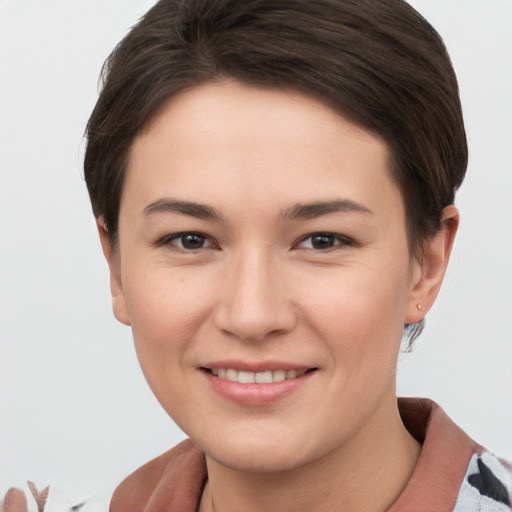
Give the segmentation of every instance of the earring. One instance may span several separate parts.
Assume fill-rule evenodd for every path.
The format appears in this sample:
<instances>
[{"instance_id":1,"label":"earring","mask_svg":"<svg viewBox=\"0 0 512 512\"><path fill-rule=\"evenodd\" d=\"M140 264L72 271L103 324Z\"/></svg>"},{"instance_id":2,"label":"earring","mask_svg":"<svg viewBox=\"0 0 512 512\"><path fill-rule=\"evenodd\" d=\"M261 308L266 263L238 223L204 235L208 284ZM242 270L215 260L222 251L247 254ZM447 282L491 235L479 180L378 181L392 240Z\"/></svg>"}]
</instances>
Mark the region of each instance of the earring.
<instances>
[{"instance_id":1,"label":"earring","mask_svg":"<svg viewBox=\"0 0 512 512\"><path fill-rule=\"evenodd\" d=\"M423 308L421 303L418 303L417 305L417 309L420 311L422 311Z\"/></svg>"}]
</instances>

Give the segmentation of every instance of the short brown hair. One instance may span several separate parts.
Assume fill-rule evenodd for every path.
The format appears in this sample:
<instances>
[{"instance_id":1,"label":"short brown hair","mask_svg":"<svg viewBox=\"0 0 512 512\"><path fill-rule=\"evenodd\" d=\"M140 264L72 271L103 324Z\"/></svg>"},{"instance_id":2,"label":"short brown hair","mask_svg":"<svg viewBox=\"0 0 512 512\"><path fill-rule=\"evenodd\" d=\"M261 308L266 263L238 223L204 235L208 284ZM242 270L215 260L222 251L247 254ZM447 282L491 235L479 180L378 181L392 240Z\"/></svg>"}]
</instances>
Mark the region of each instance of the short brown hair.
<instances>
[{"instance_id":1,"label":"short brown hair","mask_svg":"<svg viewBox=\"0 0 512 512\"><path fill-rule=\"evenodd\" d=\"M130 149L133 141L169 97L196 85L226 78L257 86L299 89L322 99L345 116L383 137L388 144L393 158L392 172L404 199L410 250L414 256L421 257L423 242L439 229L443 208L454 201L455 190L461 185L467 165L467 146L456 77L442 39L426 20L403 0L160 0L123 39L106 61L102 72L103 88L88 124L86 134L85 176L95 216L103 218L112 244L116 245L120 202Z\"/></svg>"}]
</instances>

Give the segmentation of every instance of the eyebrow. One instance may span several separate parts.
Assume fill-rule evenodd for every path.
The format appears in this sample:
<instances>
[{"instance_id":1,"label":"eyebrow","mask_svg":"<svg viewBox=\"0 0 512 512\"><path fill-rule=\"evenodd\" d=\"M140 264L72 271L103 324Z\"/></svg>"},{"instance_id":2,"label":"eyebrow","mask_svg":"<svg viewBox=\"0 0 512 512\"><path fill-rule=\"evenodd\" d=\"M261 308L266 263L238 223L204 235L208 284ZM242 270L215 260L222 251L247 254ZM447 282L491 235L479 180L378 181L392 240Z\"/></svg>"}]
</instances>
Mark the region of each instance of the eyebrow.
<instances>
[{"instance_id":1,"label":"eyebrow","mask_svg":"<svg viewBox=\"0 0 512 512\"><path fill-rule=\"evenodd\" d=\"M310 219L334 213L347 213L354 212L368 214L373 214L372 211L363 205L349 199L334 199L336 200L306 203L297 203L283 212L283 218L291 220L302 218L303 219Z\"/></svg>"},{"instance_id":2,"label":"eyebrow","mask_svg":"<svg viewBox=\"0 0 512 512\"><path fill-rule=\"evenodd\" d=\"M336 200L312 202L310 203L297 203L284 211L282 214L283 218L290 220L301 219L310 219L334 213L344 213L355 212L369 214L374 213L366 207L352 200L346 199L336 199ZM204 220L210 220L221 221L223 218L221 213L217 210L210 206L199 203L167 198L160 199L148 205L143 211L144 216L148 216L160 213L176 213L190 216Z\"/></svg>"},{"instance_id":3,"label":"eyebrow","mask_svg":"<svg viewBox=\"0 0 512 512\"><path fill-rule=\"evenodd\" d=\"M180 200L166 198L155 201L143 209L144 216L148 216L160 213L177 213L205 220L214 220L218 221L222 220L222 214L210 206L198 203Z\"/></svg>"}]
</instances>

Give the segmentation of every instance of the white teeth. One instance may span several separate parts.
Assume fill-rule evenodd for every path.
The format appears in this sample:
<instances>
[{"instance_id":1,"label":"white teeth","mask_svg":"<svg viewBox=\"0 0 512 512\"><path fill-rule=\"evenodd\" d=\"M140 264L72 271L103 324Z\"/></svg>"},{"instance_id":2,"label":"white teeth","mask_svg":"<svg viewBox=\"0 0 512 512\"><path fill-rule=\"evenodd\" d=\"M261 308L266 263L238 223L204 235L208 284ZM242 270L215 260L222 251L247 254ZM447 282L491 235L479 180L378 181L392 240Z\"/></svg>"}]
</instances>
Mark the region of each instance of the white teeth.
<instances>
[{"instance_id":1,"label":"white teeth","mask_svg":"<svg viewBox=\"0 0 512 512\"><path fill-rule=\"evenodd\" d=\"M271 371L265 371L263 372L259 372L255 374L255 382L258 383L272 383L273 379L273 376Z\"/></svg>"},{"instance_id":2,"label":"white teeth","mask_svg":"<svg viewBox=\"0 0 512 512\"><path fill-rule=\"evenodd\" d=\"M287 379L293 379L301 376L305 374L306 370L299 371L291 370L277 370L271 371L269 370L256 373L247 371L238 371L233 369L214 368L210 370L212 374L224 380L246 384L255 383L262 384L283 381Z\"/></svg>"},{"instance_id":3,"label":"white teeth","mask_svg":"<svg viewBox=\"0 0 512 512\"><path fill-rule=\"evenodd\" d=\"M238 373L238 382L241 383L246 384L251 383L255 383L255 376L256 374L252 372L240 371Z\"/></svg>"},{"instance_id":4,"label":"white teeth","mask_svg":"<svg viewBox=\"0 0 512 512\"><path fill-rule=\"evenodd\" d=\"M238 382L238 373L236 370L232 369L227 369L226 372L226 380L234 382Z\"/></svg>"},{"instance_id":5,"label":"white teeth","mask_svg":"<svg viewBox=\"0 0 512 512\"><path fill-rule=\"evenodd\" d=\"M282 381L286 379L286 371L284 370L274 370L276 371L272 372L272 376L273 382L278 382Z\"/></svg>"}]
</instances>

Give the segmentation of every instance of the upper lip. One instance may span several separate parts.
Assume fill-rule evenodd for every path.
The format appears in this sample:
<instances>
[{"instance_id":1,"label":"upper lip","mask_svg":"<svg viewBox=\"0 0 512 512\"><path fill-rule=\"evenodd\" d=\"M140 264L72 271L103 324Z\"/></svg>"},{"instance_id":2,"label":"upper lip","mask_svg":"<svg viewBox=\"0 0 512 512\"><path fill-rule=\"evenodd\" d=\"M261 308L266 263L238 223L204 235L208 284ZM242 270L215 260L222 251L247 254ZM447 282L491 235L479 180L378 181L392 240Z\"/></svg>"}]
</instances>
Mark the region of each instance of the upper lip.
<instances>
[{"instance_id":1,"label":"upper lip","mask_svg":"<svg viewBox=\"0 0 512 512\"><path fill-rule=\"evenodd\" d=\"M201 368L212 369L233 369L239 371L244 371L256 373L260 372L282 370L290 371L288 370L302 371L314 368L314 367L306 365L280 361L265 361L253 362L234 360L218 360L220 361L207 362L200 365Z\"/></svg>"}]
</instances>

